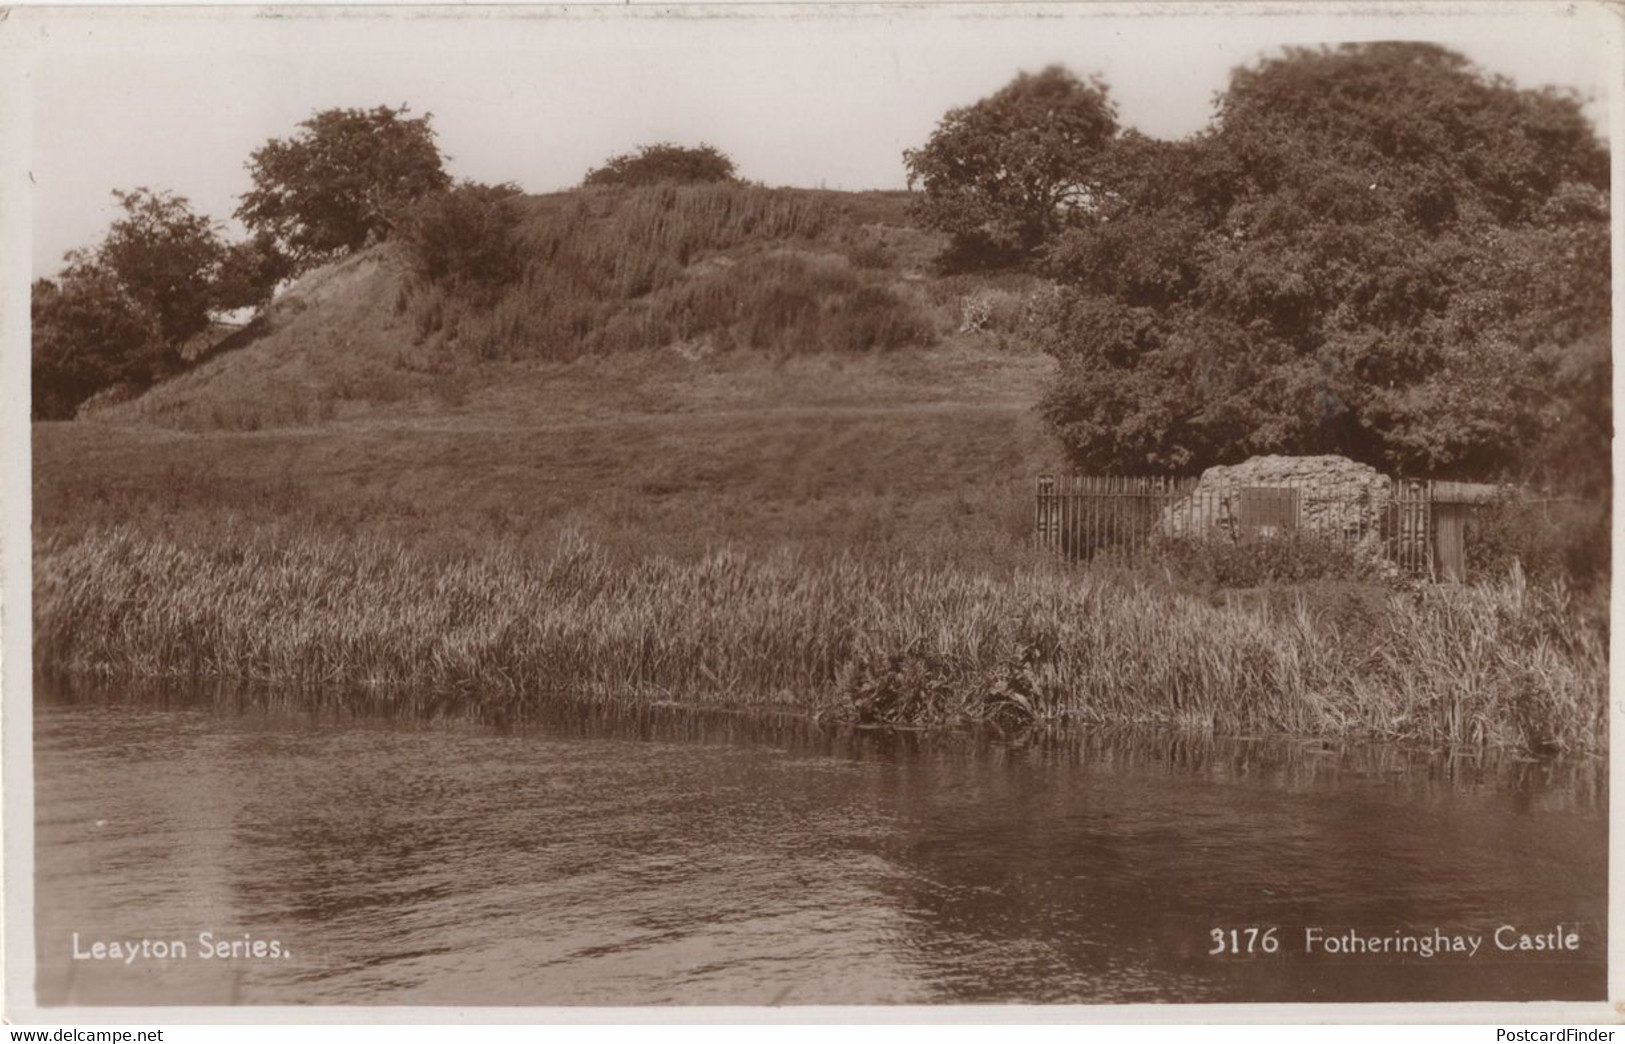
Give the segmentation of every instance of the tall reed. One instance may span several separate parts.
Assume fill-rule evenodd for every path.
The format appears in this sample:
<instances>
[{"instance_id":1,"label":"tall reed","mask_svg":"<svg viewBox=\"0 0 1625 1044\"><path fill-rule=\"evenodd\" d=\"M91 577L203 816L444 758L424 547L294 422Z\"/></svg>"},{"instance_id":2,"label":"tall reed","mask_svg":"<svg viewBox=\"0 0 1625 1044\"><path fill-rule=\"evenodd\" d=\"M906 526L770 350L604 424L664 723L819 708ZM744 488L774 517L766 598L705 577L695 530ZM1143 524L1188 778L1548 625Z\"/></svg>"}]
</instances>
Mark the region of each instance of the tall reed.
<instances>
[{"instance_id":1,"label":"tall reed","mask_svg":"<svg viewBox=\"0 0 1625 1044\"><path fill-rule=\"evenodd\" d=\"M389 539L328 533L298 536L246 526L221 528L196 543L126 528L44 538L36 549L35 656L42 667L123 676L244 679L297 687L429 692L462 708L510 713L557 696L783 706L894 725L960 721L1177 724L1232 734L1354 735L1551 750L1600 750L1606 743L1606 656L1602 637L1569 626L1558 593L1532 591L1517 574L1497 586L1395 592L1375 630L1347 637L1305 605L1225 607L1144 583L1058 572L1022 571L1003 576L841 557L813 562L788 551L754 556L723 550L689 563L657 558L621 565L578 536L545 553L518 552L496 541L478 553L436 558Z\"/></svg>"}]
</instances>

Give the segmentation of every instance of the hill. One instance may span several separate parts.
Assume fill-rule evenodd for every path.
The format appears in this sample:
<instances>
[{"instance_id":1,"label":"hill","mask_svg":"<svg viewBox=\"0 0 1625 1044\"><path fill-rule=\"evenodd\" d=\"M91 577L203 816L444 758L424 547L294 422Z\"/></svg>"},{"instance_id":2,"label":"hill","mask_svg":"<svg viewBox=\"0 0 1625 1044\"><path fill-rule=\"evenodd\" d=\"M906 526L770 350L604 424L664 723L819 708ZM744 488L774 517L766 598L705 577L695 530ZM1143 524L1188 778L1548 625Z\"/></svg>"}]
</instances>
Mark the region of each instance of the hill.
<instances>
[{"instance_id":1,"label":"hill","mask_svg":"<svg viewBox=\"0 0 1625 1044\"><path fill-rule=\"evenodd\" d=\"M473 304L414 278L401 251L386 244L309 273L275 301L252 335L133 400L35 430L36 515L47 531L148 516L174 528L229 517L411 532L416 538L455 542L472 530L495 530L516 541L575 529L629 553L700 551L723 543L867 549L879 554L982 556L1025 546L1032 475L1054 460L1032 406L1052 362L1022 349L1018 326L1032 282L937 275L930 265L942 242L907 225L901 196L708 186L701 189L577 192L524 200L528 277L499 300Z\"/></svg>"}]
</instances>

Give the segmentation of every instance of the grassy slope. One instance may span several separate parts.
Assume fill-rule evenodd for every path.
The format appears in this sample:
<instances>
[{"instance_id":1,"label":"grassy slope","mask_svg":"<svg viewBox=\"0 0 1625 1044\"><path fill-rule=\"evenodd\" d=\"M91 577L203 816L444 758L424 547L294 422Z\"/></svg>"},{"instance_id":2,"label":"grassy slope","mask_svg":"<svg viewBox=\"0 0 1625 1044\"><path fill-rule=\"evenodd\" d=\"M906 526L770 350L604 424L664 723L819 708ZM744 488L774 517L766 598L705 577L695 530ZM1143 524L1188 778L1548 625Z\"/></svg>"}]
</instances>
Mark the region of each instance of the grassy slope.
<instances>
[{"instance_id":1,"label":"grassy slope","mask_svg":"<svg viewBox=\"0 0 1625 1044\"><path fill-rule=\"evenodd\" d=\"M460 406L421 400L315 425L245 432L179 433L161 428L81 422L35 426L36 517L46 531L146 517L169 526L178 514L236 511L252 517L316 518L333 524L449 539L472 530L543 535L573 527L617 548L682 553L720 544L868 545L886 553L923 548L975 555L996 552L1026 536L1031 477L1049 449L1030 407L1046 364L1033 356L990 356L965 347L864 359L805 358L782 362L736 357L691 362L671 356L586 359L574 363L500 367L503 379L471 392Z\"/></svg>"},{"instance_id":2,"label":"grassy slope","mask_svg":"<svg viewBox=\"0 0 1625 1044\"><path fill-rule=\"evenodd\" d=\"M231 511L256 519L308 520L456 543L493 531L516 541L573 528L626 553L694 553L725 543L985 559L1020 552L1027 531L1031 477L1055 459L1032 408L1051 362L1011 347L1002 331L959 332L964 299L986 288L927 274L938 241L903 226L896 196L811 194L831 215L817 242L744 242L693 257L692 278L709 278L722 257L746 267L764 251L827 258L856 244L883 243L884 266L870 262L862 275L914 303L938 331L936 344L884 352L788 354L690 345L574 358L475 361L416 331L400 264L389 251L373 251L313 273L276 302L264 337L86 421L35 425L35 512L44 533L133 520L181 531Z\"/></svg>"},{"instance_id":3,"label":"grassy slope","mask_svg":"<svg viewBox=\"0 0 1625 1044\"><path fill-rule=\"evenodd\" d=\"M406 321L394 312L392 296L401 278L398 261L387 251L375 250L309 273L276 301L265 321L267 333L234 350L222 352L134 399L93 413L94 419L117 425L151 425L190 431L237 430L316 423L335 417L345 401L384 403L427 391L428 381L400 364L400 350L406 343Z\"/></svg>"}]
</instances>

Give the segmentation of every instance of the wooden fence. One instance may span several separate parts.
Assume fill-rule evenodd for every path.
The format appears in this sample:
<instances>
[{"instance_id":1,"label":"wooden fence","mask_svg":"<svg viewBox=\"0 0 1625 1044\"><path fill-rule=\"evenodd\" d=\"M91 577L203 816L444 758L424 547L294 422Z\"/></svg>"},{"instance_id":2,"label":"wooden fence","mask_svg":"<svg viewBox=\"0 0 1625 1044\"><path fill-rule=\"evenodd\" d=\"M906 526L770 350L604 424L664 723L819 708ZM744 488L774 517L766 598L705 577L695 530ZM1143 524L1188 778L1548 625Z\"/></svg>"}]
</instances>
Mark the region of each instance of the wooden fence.
<instances>
[{"instance_id":1,"label":"wooden fence","mask_svg":"<svg viewBox=\"0 0 1625 1044\"><path fill-rule=\"evenodd\" d=\"M1459 578L1464 575L1463 520L1473 504L1487 500L1494 487L1399 479L1296 481L1200 487L1196 478L1089 477L1044 475L1038 481L1034 538L1038 547L1080 561L1106 551L1133 556L1170 541L1293 537L1326 540L1382 557L1409 576Z\"/></svg>"}]
</instances>

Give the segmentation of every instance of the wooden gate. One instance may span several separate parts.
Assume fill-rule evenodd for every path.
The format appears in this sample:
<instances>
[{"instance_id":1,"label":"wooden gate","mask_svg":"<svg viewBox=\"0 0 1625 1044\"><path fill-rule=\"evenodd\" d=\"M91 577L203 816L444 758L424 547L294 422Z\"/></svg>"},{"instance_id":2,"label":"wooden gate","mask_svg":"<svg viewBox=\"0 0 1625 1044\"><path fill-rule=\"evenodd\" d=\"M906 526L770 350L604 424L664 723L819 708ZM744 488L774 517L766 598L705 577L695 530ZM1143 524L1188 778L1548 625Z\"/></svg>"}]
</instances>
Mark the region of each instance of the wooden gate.
<instances>
[{"instance_id":1,"label":"wooden gate","mask_svg":"<svg viewBox=\"0 0 1625 1044\"><path fill-rule=\"evenodd\" d=\"M1433 545L1437 579L1458 583L1465 580L1468 574L1466 548L1468 524L1474 513L1484 505L1503 495L1505 490L1492 485L1451 481L1440 481L1429 484L1434 514Z\"/></svg>"},{"instance_id":2,"label":"wooden gate","mask_svg":"<svg viewBox=\"0 0 1625 1044\"><path fill-rule=\"evenodd\" d=\"M1451 582L1460 582L1466 578L1465 534L1468 517L1471 509L1469 505L1457 503L1439 503L1434 506L1434 555L1438 579Z\"/></svg>"}]
</instances>

